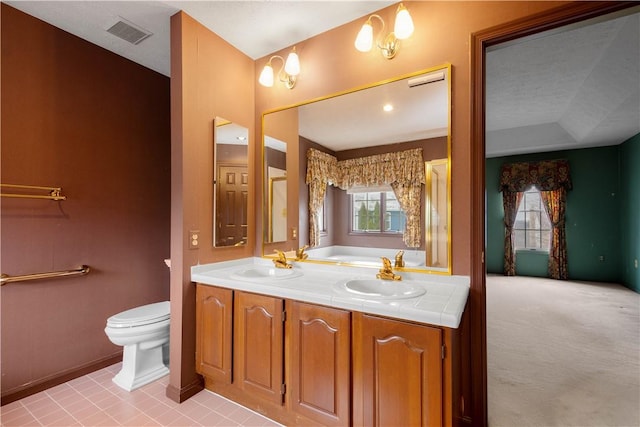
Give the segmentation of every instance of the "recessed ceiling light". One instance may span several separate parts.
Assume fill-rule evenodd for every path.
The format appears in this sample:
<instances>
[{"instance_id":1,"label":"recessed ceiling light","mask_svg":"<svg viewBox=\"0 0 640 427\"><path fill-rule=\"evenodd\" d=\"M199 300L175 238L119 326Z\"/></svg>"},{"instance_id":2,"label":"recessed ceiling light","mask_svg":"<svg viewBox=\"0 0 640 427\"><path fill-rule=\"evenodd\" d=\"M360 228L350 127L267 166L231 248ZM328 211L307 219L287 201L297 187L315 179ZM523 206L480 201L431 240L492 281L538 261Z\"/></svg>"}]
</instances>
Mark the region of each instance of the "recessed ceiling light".
<instances>
[{"instance_id":1,"label":"recessed ceiling light","mask_svg":"<svg viewBox=\"0 0 640 427\"><path fill-rule=\"evenodd\" d=\"M393 110L393 105L391 104L386 104L383 106L383 110L386 112L389 112Z\"/></svg>"}]
</instances>

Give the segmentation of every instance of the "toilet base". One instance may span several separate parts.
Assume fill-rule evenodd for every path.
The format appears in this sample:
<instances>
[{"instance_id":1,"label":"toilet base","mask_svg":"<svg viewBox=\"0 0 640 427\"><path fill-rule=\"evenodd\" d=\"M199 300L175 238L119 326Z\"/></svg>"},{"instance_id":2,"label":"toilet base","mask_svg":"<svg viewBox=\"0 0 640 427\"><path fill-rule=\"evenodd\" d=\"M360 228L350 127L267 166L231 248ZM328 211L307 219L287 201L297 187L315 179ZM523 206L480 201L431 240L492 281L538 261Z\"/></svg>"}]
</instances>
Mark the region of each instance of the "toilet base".
<instances>
[{"instance_id":1,"label":"toilet base","mask_svg":"<svg viewBox=\"0 0 640 427\"><path fill-rule=\"evenodd\" d=\"M111 380L117 385L127 391L131 391L154 381L169 374L169 368L165 363L168 346L159 345L151 348L141 349L139 345L130 345L124 347L122 367L120 372Z\"/></svg>"},{"instance_id":2,"label":"toilet base","mask_svg":"<svg viewBox=\"0 0 640 427\"><path fill-rule=\"evenodd\" d=\"M169 373L169 369L164 365L151 372L148 372L143 375L132 378L127 375L121 375L122 371L115 376L112 380L115 384L127 391L131 391L152 382L165 376Z\"/></svg>"}]
</instances>

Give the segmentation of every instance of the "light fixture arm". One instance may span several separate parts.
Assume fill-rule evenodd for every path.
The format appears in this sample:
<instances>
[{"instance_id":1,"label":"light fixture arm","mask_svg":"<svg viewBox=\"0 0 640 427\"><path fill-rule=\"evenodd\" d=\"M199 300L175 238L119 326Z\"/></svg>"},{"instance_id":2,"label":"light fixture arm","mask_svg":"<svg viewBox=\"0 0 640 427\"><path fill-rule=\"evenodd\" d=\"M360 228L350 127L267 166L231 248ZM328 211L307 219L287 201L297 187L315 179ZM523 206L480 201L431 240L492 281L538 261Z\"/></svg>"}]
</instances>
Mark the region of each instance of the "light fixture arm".
<instances>
[{"instance_id":1,"label":"light fixture arm","mask_svg":"<svg viewBox=\"0 0 640 427\"><path fill-rule=\"evenodd\" d=\"M376 46L380 49L383 56L388 59L392 59L395 55L399 46L399 41L395 36L394 32L391 32L382 38L385 31L386 26L384 21L382 17L376 14L374 14L369 17L368 22L371 23L371 18L376 18L382 23L382 27L378 33L376 39Z\"/></svg>"}]
</instances>

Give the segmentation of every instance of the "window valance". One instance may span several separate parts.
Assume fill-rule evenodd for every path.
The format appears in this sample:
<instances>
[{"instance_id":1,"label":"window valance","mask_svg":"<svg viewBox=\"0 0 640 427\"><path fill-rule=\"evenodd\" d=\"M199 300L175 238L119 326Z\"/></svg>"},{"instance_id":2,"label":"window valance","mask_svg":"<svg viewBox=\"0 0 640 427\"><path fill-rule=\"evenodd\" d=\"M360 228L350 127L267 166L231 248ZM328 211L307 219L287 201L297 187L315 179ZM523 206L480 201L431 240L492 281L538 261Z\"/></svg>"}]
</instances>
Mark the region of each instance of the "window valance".
<instances>
[{"instance_id":1,"label":"window valance","mask_svg":"<svg viewBox=\"0 0 640 427\"><path fill-rule=\"evenodd\" d=\"M316 218L323 201L327 185L331 185L347 190L355 186L365 187L370 186L390 185L394 192L406 217L406 228L402 238L408 247L420 247L420 224L421 186L426 183L424 161L421 148L382 154L340 161L331 155L311 148L307 153L307 167L306 182L309 188L310 232L310 246L317 246L319 242L319 232Z\"/></svg>"},{"instance_id":2,"label":"window valance","mask_svg":"<svg viewBox=\"0 0 640 427\"><path fill-rule=\"evenodd\" d=\"M501 169L500 178L500 191L517 192L522 192L534 184L541 191L552 191L562 188L569 191L572 187L569 164L568 160L547 160L549 161L529 162L503 164Z\"/></svg>"}]
</instances>

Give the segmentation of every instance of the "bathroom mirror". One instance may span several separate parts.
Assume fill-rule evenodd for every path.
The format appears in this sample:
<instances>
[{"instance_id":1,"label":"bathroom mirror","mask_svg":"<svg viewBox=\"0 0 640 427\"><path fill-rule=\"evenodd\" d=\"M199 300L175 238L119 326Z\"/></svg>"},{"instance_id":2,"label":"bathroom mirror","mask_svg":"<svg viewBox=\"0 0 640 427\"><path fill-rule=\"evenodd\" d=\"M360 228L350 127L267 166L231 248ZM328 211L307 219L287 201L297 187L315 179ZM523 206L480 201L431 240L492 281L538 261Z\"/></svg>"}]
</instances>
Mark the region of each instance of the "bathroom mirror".
<instances>
[{"instance_id":1,"label":"bathroom mirror","mask_svg":"<svg viewBox=\"0 0 640 427\"><path fill-rule=\"evenodd\" d=\"M273 256L273 239L269 232L274 214L269 191L273 183L267 170L271 166L269 141L276 137L276 129L287 136L277 137L288 147L287 174L296 178L296 185L287 181L287 196L290 209L297 209L296 215L289 215L281 249L289 251L309 244L307 261L339 264L376 266L381 264L380 255L392 259L403 250L406 270L451 274L450 237L450 65L446 64L361 88L288 107L266 112L263 116L263 149L265 188L263 256ZM320 207L322 227L310 234L313 223L310 219L309 188L305 181L307 168L307 153L310 148L328 154L340 164L376 162L379 157L418 150L422 155L418 166L424 170L424 180L421 186L419 220L413 214L412 223L419 222L419 235L406 239L406 217L396 193L390 185L366 186L353 186L347 189L328 184ZM376 215L374 225L363 226L362 215Z\"/></svg>"},{"instance_id":2,"label":"bathroom mirror","mask_svg":"<svg viewBox=\"0 0 640 427\"><path fill-rule=\"evenodd\" d=\"M213 237L214 247L240 246L247 244L247 210L249 177L248 176L248 129L223 118L217 116L214 120L214 136L213 163L214 167L213 204Z\"/></svg>"}]
</instances>

